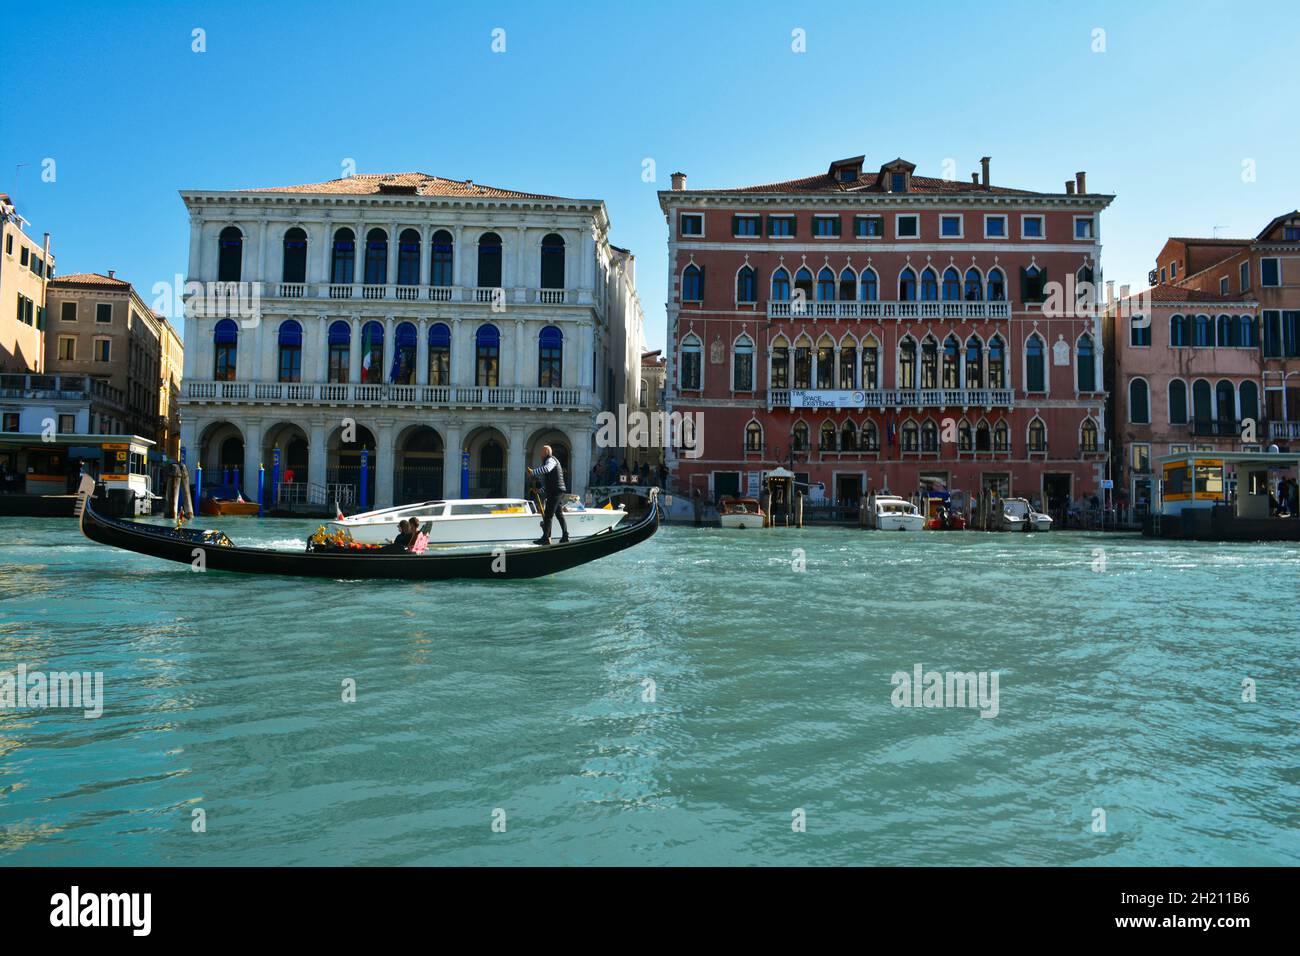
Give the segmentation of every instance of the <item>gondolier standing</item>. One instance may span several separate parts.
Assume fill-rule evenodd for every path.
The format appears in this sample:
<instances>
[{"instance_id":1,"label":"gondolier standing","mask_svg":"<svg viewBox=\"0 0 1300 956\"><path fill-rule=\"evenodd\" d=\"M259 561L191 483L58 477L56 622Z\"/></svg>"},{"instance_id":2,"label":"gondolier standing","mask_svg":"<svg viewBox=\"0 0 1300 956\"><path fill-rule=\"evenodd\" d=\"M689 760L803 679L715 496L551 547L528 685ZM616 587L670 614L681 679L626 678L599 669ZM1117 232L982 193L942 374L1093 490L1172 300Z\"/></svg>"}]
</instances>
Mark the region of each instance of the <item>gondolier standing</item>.
<instances>
[{"instance_id":1,"label":"gondolier standing","mask_svg":"<svg viewBox=\"0 0 1300 956\"><path fill-rule=\"evenodd\" d=\"M541 537L532 543L543 545L550 545L550 535L553 518L558 518L561 535L561 544L569 542L569 536L562 508L562 497L567 491L564 479L563 468L555 457L551 446L545 444L540 450L543 465L530 470L531 477L542 480L545 493L545 498Z\"/></svg>"}]
</instances>

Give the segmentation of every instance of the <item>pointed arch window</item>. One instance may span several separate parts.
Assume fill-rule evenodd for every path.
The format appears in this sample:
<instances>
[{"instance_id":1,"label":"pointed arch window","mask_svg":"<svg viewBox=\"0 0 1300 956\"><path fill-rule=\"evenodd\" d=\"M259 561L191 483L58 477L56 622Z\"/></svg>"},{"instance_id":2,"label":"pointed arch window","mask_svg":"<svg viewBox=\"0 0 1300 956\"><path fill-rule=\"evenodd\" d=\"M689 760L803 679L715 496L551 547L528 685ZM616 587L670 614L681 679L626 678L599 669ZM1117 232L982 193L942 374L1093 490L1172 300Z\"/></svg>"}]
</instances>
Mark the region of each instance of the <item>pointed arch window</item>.
<instances>
[{"instance_id":1,"label":"pointed arch window","mask_svg":"<svg viewBox=\"0 0 1300 956\"><path fill-rule=\"evenodd\" d=\"M879 285L878 278L873 269L869 268L863 271L859 278L859 300L867 302L879 301Z\"/></svg>"},{"instance_id":2,"label":"pointed arch window","mask_svg":"<svg viewBox=\"0 0 1300 956\"><path fill-rule=\"evenodd\" d=\"M959 274L955 268L949 267L944 271L942 295L944 301L959 301L961 298L961 282Z\"/></svg>"},{"instance_id":3,"label":"pointed arch window","mask_svg":"<svg viewBox=\"0 0 1300 956\"><path fill-rule=\"evenodd\" d=\"M771 282L771 297L773 301L789 302L791 295L791 289L789 272L783 267L777 269L773 274Z\"/></svg>"},{"instance_id":4,"label":"pointed arch window","mask_svg":"<svg viewBox=\"0 0 1300 956\"><path fill-rule=\"evenodd\" d=\"M1026 344L1026 380L1025 387L1027 392L1046 392L1045 350L1043 340L1036 334L1032 334Z\"/></svg>"},{"instance_id":5,"label":"pointed arch window","mask_svg":"<svg viewBox=\"0 0 1300 956\"><path fill-rule=\"evenodd\" d=\"M348 227L337 229L334 235L331 252L331 284L342 285L350 285L354 282L356 251L355 233Z\"/></svg>"},{"instance_id":6,"label":"pointed arch window","mask_svg":"<svg viewBox=\"0 0 1300 956\"><path fill-rule=\"evenodd\" d=\"M841 271L839 278L839 283L838 298L843 301L854 301L856 297L857 278L851 269L846 268Z\"/></svg>"},{"instance_id":7,"label":"pointed arch window","mask_svg":"<svg viewBox=\"0 0 1300 956\"><path fill-rule=\"evenodd\" d=\"M910 267L904 269L899 276L899 301L916 301L917 295L917 285L915 272Z\"/></svg>"},{"instance_id":8,"label":"pointed arch window","mask_svg":"<svg viewBox=\"0 0 1300 956\"><path fill-rule=\"evenodd\" d=\"M919 451L919 429L916 422L911 419L907 419L903 424L900 433L900 447L903 452L915 452Z\"/></svg>"},{"instance_id":9,"label":"pointed arch window","mask_svg":"<svg viewBox=\"0 0 1300 956\"><path fill-rule=\"evenodd\" d=\"M878 365L879 347L874 338L868 338L862 345L862 375L861 388L871 390L880 388L879 370Z\"/></svg>"},{"instance_id":10,"label":"pointed arch window","mask_svg":"<svg viewBox=\"0 0 1300 956\"><path fill-rule=\"evenodd\" d=\"M1000 336L996 335L989 341L988 352L988 387L992 389L1006 389L1006 372L1005 349L1004 343Z\"/></svg>"},{"instance_id":11,"label":"pointed arch window","mask_svg":"<svg viewBox=\"0 0 1300 956\"><path fill-rule=\"evenodd\" d=\"M995 301L1000 302L1006 300L1006 284L1003 272L999 268L994 268L988 273L987 286L987 296L989 301Z\"/></svg>"},{"instance_id":12,"label":"pointed arch window","mask_svg":"<svg viewBox=\"0 0 1300 956\"><path fill-rule=\"evenodd\" d=\"M974 444L974 440L973 431L969 422L963 418L958 422L958 450L968 452L973 450Z\"/></svg>"},{"instance_id":13,"label":"pointed arch window","mask_svg":"<svg viewBox=\"0 0 1300 956\"><path fill-rule=\"evenodd\" d=\"M748 304L756 302L756 275L754 269L745 264L737 273L736 286L736 302L742 304Z\"/></svg>"},{"instance_id":14,"label":"pointed arch window","mask_svg":"<svg viewBox=\"0 0 1300 956\"><path fill-rule=\"evenodd\" d=\"M792 450L797 452L802 451L807 451L809 446L809 431L807 423L801 420L795 423L792 430L791 437Z\"/></svg>"},{"instance_id":15,"label":"pointed arch window","mask_svg":"<svg viewBox=\"0 0 1300 956\"><path fill-rule=\"evenodd\" d=\"M539 349L538 388L563 388L563 334L559 328L553 325L542 328L538 338Z\"/></svg>"},{"instance_id":16,"label":"pointed arch window","mask_svg":"<svg viewBox=\"0 0 1300 956\"><path fill-rule=\"evenodd\" d=\"M977 336L971 335L966 344L966 389L979 389L984 387L983 364L983 344Z\"/></svg>"},{"instance_id":17,"label":"pointed arch window","mask_svg":"<svg viewBox=\"0 0 1300 956\"><path fill-rule=\"evenodd\" d=\"M917 358L916 341L908 337L899 346L899 375L898 388L904 390L912 390L916 388L917 378L916 374Z\"/></svg>"},{"instance_id":18,"label":"pointed arch window","mask_svg":"<svg viewBox=\"0 0 1300 956\"><path fill-rule=\"evenodd\" d=\"M840 451L853 451L858 450L858 435L856 427L852 420L846 420L840 430Z\"/></svg>"},{"instance_id":19,"label":"pointed arch window","mask_svg":"<svg viewBox=\"0 0 1300 956\"><path fill-rule=\"evenodd\" d=\"M937 301L939 297L938 279L934 269L926 267L921 274L921 299L924 301Z\"/></svg>"},{"instance_id":20,"label":"pointed arch window","mask_svg":"<svg viewBox=\"0 0 1300 956\"><path fill-rule=\"evenodd\" d=\"M819 433L819 450L832 452L837 450L837 431L834 423L830 421L826 421L821 426Z\"/></svg>"},{"instance_id":21,"label":"pointed arch window","mask_svg":"<svg viewBox=\"0 0 1300 956\"><path fill-rule=\"evenodd\" d=\"M874 452L879 450L879 433L876 425L873 421L869 420L864 423L860 433L860 449L864 451L869 451Z\"/></svg>"},{"instance_id":22,"label":"pointed arch window","mask_svg":"<svg viewBox=\"0 0 1300 956\"><path fill-rule=\"evenodd\" d=\"M839 351L839 388L844 389L858 389L857 374L857 348L853 343L841 343Z\"/></svg>"},{"instance_id":23,"label":"pointed arch window","mask_svg":"<svg viewBox=\"0 0 1300 956\"><path fill-rule=\"evenodd\" d=\"M816 373L817 389L835 389L834 377L835 373L835 350L832 342L827 338L823 337L818 343L817 354L817 368Z\"/></svg>"},{"instance_id":24,"label":"pointed arch window","mask_svg":"<svg viewBox=\"0 0 1300 956\"><path fill-rule=\"evenodd\" d=\"M759 452L763 451L763 434L761 425L756 421L752 420L746 425L745 432L745 450L748 452Z\"/></svg>"},{"instance_id":25,"label":"pointed arch window","mask_svg":"<svg viewBox=\"0 0 1300 956\"><path fill-rule=\"evenodd\" d=\"M793 387L797 389L807 389L811 387L812 362L811 355L811 342L805 338L796 339L793 366Z\"/></svg>"},{"instance_id":26,"label":"pointed arch window","mask_svg":"<svg viewBox=\"0 0 1300 956\"><path fill-rule=\"evenodd\" d=\"M1047 448L1047 440L1046 427L1042 419L1035 417L1030 423L1028 429L1028 452L1045 452Z\"/></svg>"},{"instance_id":27,"label":"pointed arch window","mask_svg":"<svg viewBox=\"0 0 1300 956\"><path fill-rule=\"evenodd\" d=\"M1001 420L996 423L992 433L993 449L996 452L1010 452L1010 430L1008 425L1005 420Z\"/></svg>"},{"instance_id":28,"label":"pointed arch window","mask_svg":"<svg viewBox=\"0 0 1300 956\"><path fill-rule=\"evenodd\" d=\"M307 247L307 234L301 227L293 227L286 232L282 244L282 283L299 284L306 282Z\"/></svg>"},{"instance_id":29,"label":"pointed arch window","mask_svg":"<svg viewBox=\"0 0 1300 956\"><path fill-rule=\"evenodd\" d=\"M1090 453L1098 451L1098 447L1099 435L1097 426L1091 417L1085 419L1081 426L1080 439L1081 451L1085 453Z\"/></svg>"},{"instance_id":30,"label":"pointed arch window","mask_svg":"<svg viewBox=\"0 0 1300 956\"><path fill-rule=\"evenodd\" d=\"M956 389L960 387L960 343L955 335L951 334L944 340L942 363L942 387L946 389Z\"/></svg>"},{"instance_id":31,"label":"pointed arch window","mask_svg":"<svg viewBox=\"0 0 1300 956\"><path fill-rule=\"evenodd\" d=\"M702 302L703 296L703 274L702 269L694 264L690 264L685 268L682 278L682 291L681 298L683 302Z\"/></svg>"},{"instance_id":32,"label":"pointed arch window","mask_svg":"<svg viewBox=\"0 0 1300 956\"><path fill-rule=\"evenodd\" d=\"M803 293L804 302L811 302L814 297L814 288L813 277L811 271L805 267L801 267L795 274L795 289Z\"/></svg>"},{"instance_id":33,"label":"pointed arch window","mask_svg":"<svg viewBox=\"0 0 1300 956\"><path fill-rule=\"evenodd\" d=\"M981 419L977 424L975 431L975 450L978 452L984 452L992 450L995 446L995 437L986 420ZM999 427L1005 427L1001 422Z\"/></svg>"},{"instance_id":34,"label":"pointed arch window","mask_svg":"<svg viewBox=\"0 0 1300 956\"><path fill-rule=\"evenodd\" d=\"M834 273L828 268L822 268L818 274L816 292L817 301L822 302L835 301L836 283Z\"/></svg>"},{"instance_id":35,"label":"pointed arch window","mask_svg":"<svg viewBox=\"0 0 1300 956\"><path fill-rule=\"evenodd\" d=\"M754 341L747 335L742 335L735 343L733 347L733 390L739 392L746 392L753 391L755 387L754 378Z\"/></svg>"},{"instance_id":36,"label":"pointed arch window","mask_svg":"<svg viewBox=\"0 0 1300 956\"><path fill-rule=\"evenodd\" d=\"M683 341L681 348L681 361L679 377L679 387L685 390L700 390L702 381L702 352L700 339L693 334L689 334Z\"/></svg>"},{"instance_id":37,"label":"pointed arch window","mask_svg":"<svg viewBox=\"0 0 1300 956\"><path fill-rule=\"evenodd\" d=\"M1096 368L1094 348L1092 337L1087 333L1083 333L1076 342L1076 351L1077 391L1082 392L1090 392L1096 390Z\"/></svg>"},{"instance_id":38,"label":"pointed arch window","mask_svg":"<svg viewBox=\"0 0 1300 956\"><path fill-rule=\"evenodd\" d=\"M981 301L983 298L983 283L982 278L978 270L974 268L967 269L965 280L965 297L966 301Z\"/></svg>"},{"instance_id":39,"label":"pointed arch window","mask_svg":"<svg viewBox=\"0 0 1300 956\"><path fill-rule=\"evenodd\" d=\"M938 429L936 424L932 419L927 419L922 423L920 436L921 442L921 451L926 452L933 453L938 451Z\"/></svg>"},{"instance_id":40,"label":"pointed arch window","mask_svg":"<svg viewBox=\"0 0 1300 956\"><path fill-rule=\"evenodd\" d=\"M784 389L789 387L790 376L789 371L790 353L788 341L784 336L780 336L772 344L771 353L770 387L774 389Z\"/></svg>"},{"instance_id":41,"label":"pointed arch window","mask_svg":"<svg viewBox=\"0 0 1300 956\"><path fill-rule=\"evenodd\" d=\"M938 387L939 364L938 353L938 344L933 336L928 335L922 340L921 347L920 376L920 389L933 389Z\"/></svg>"}]
</instances>

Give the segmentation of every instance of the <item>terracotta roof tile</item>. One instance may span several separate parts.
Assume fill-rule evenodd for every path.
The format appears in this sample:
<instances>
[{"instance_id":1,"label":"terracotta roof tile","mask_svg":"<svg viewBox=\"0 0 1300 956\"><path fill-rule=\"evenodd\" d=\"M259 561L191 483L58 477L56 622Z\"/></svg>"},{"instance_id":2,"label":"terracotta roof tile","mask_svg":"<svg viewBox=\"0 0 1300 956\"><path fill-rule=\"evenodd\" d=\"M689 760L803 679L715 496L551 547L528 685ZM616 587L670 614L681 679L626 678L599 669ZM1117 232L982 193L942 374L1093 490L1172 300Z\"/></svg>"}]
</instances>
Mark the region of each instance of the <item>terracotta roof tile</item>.
<instances>
[{"instance_id":1,"label":"terracotta roof tile","mask_svg":"<svg viewBox=\"0 0 1300 956\"><path fill-rule=\"evenodd\" d=\"M50 285L85 285L106 286L118 288L129 288L131 284L125 280L94 273L83 273L81 274L58 275L50 280Z\"/></svg>"},{"instance_id":2,"label":"terracotta roof tile","mask_svg":"<svg viewBox=\"0 0 1300 956\"><path fill-rule=\"evenodd\" d=\"M883 191L879 172L862 173L855 181L844 182L827 173L780 182L737 188L700 191L719 193L848 193ZM1051 195L1032 191L993 186L987 187L967 181L943 179L912 175L911 180L911 194L937 194L984 193L1022 196Z\"/></svg>"},{"instance_id":3,"label":"terracotta roof tile","mask_svg":"<svg viewBox=\"0 0 1300 956\"><path fill-rule=\"evenodd\" d=\"M1162 284L1149 289L1147 293L1153 302L1238 302L1244 299L1254 299L1249 293L1243 293L1224 295L1215 292L1196 290L1168 284Z\"/></svg>"},{"instance_id":4,"label":"terracotta roof tile","mask_svg":"<svg viewBox=\"0 0 1300 956\"><path fill-rule=\"evenodd\" d=\"M240 190L241 192L352 195L404 194L431 197L557 199L561 197L508 190L467 181L452 180L417 172L380 174L358 174L321 183Z\"/></svg>"}]
</instances>

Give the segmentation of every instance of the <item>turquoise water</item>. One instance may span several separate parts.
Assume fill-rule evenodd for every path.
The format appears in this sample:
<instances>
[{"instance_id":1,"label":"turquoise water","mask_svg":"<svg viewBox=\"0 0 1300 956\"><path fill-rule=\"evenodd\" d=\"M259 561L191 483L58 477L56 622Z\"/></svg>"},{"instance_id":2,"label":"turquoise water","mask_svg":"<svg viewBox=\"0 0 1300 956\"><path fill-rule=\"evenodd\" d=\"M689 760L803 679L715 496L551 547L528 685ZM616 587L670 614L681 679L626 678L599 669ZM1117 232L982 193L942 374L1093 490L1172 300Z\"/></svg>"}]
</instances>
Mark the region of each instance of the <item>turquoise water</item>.
<instances>
[{"instance_id":1,"label":"turquoise water","mask_svg":"<svg viewBox=\"0 0 1300 956\"><path fill-rule=\"evenodd\" d=\"M669 526L642 547L540 582L439 584L324 582L204 574L86 542L68 521L0 519L0 669L103 671L104 715L93 720L69 710L0 711L0 864L765 864L1298 864L1298 547L1156 543L1119 535L890 534L828 529L725 532ZM971 708L894 708L891 675L920 663L928 670L999 672L998 716L986 720ZM298 544L315 523L222 519L236 542ZM1242 702L1242 678L1256 681L1257 701ZM193 809L205 811L207 832L192 832ZM344 680L356 681L356 702L342 702ZM1106 832L1092 832L1095 809L1105 810ZM795 810L804 811L807 832L792 831ZM492 830L495 810L504 811L505 833Z\"/></svg>"}]
</instances>

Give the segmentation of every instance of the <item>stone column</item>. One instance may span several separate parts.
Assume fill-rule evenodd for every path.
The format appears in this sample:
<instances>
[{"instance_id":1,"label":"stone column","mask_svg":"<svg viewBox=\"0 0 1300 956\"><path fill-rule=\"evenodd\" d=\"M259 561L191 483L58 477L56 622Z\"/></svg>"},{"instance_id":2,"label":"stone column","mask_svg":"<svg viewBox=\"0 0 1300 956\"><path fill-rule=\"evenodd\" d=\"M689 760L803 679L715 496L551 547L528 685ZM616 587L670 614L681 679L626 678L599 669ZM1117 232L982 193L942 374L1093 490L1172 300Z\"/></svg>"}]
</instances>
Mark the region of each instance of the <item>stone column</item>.
<instances>
[{"instance_id":1,"label":"stone column","mask_svg":"<svg viewBox=\"0 0 1300 956\"><path fill-rule=\"evenodd\" d=\"M591 433L589 428L569 429L572 446L571 463L572 475L567 478L570 492L585 497L592 464L591 445Z\"/></svg>"},{"instance_id":2,"label":"stone column","mask_svg":"<svg viewBox=\"0 0 1300 956\"><path fill-rule=\"evenodd\" d=\"M469 254L463 243L464 237L464 225L455 225L453 233L453 285L458 288L466 285L466 277L469 273L465 272L464 263L465 257Z\"/></svg>"},{"instance_id":3,"label":"stone column","mask_svg":"<svg viewBox=\"0 0 1300 956\"><path fill-rule=\"evenodd\" d=\"M520 388L530 386L527 374L528 364L526 353L525 324L522 319L515 319L515 331L514 358L513 362L514 374L510 384Z\"/></svg>"},{"instance_id":4,"label":"stone column","mask_svg":"<svg viewBox=\"0 0 1300 956\"><path fill-rule=\"evenodd\" d=\"M307 482L318 485L323 489L327 480L327 430L324 421L311 421L310 426ZM327 502L331 507L333 502Z\"/></svg>"},{"instance_id":5,"label":"stone column","mask_svg":"<svg viewBox=\"0 0 1300 956\"><path fill-rule=\"evenodd\" d=\"M423 386L428 384L428 319L421 317L418 322L417 333L416 364L416 384Z\"/></svg>"},{"instance_id":6,"label":"stone column","mask_svg":"<svg viewBox=\"0 0 1300 956\"><path fill-rule=\"evenodd\" d=\"M244 422L243 430L245 450L242 480L244 497L250 501L257 501L259 467L262 463L262 441L263 425L260 420Z\"/></svg>"},{"instance_id":7,"label":"stone column","mask_svg":"<svg viewBox=\"0 0 1300 956\"><path fill-rule=\"evenodd\" d=\"M323 313L319 313L316 325L316 336L315 336L317 356L315 383L319 384L327 382L328 376L329 328L330 322L329 317Z\"/></svg>"},{"instance_id":8,"label":"stone column","mask_svg":"<svg viewBox=\"0 0 1300 956\"><path fill-rule=\"evenodd\" d=\"M515 251L513 257L513 275L514 285L517 291L515 300L521 302L526 300L526 287L530 284L527 265L527 231L525 226L516 226ZM540 281L535 284L540 286Z\"/></svg>"},{"instance_id":9,"label":"stone column","mask_svg":"<svg viewBox=\"0 0 1300 956\"><path fill-rule=\"evenodd\" d=\"M448 420L445 427L444 476L443 498L453 499L460 497L460 487L462 439L462 423L457 420Z\"/></svg>"},{"instance_id":10,"label":"stone column","mask_svg":"<svg viewBox=\"0 0 1300 956\"><path fill-rule=\"evenodd\" d=\"M383 354L383 365L380 380L385 383L389 382L395 351L395 317L390 315L385 318L385 332Z\"/></svg>"},{"instance_id":11,"label":"stone column","mask_svg":"<svg viewBox=\"0 0 1300 956\"><path fill-rule=\"evenodd\" d=\"M386 273L386 285L394 285L397 281L397 265L399 244L398 239L398 227L396 221L390 225L389 230L388 255Z\"/></svg>"},{"instance_id":12,"label":"stone column","mask_svg":"<svg viewBox=\"0 0 1300 956\"><path fill-rule=\"evenodd\" d=\"M467 343L464 339L466 325L459 316L452 321L451 336L451 381L453 386L465 386L473 384L472 369L473 343Z\"/></svg>"},{"instance_id":13,"label":"stone column","mask_svg":"<svg viewBox=\"0 0 1300 956\"><path fill-rule=\"evenodd\" d=\"M380 509L393 506L395 453L394 434L394 426L392 421L381 421L377 426L375 458L374 466L375 480L375 508Z\"/></svg>"},{"instance_id":14,"label":"stone column","mask_svg":"<svg viewBox=\"0 0 1300 956\"><path fill-rule=\"evenodd\" d=\"M269 225L268 221L264 220L260 223L258 245L258 270L252 281L267 282L267 244Z\"/></svg>"},{"instance_id":15,"label":"stone column","mask_svg":"<svg viewBox=\"0 0 1300 956\"><path fill-rule=\"evenodd\" d=\"M352 383L360 383L361 365L361 349L362 345L360 337L361 324L359 316L354 314L350 319L351 329L351 335L349 353L349 368L348 381Z\"/></svg>"},{"instance_id":16,"label":"stone column","mask_svg":"<svg viewBox=\"0 0 1300 956\"><path fill-rule=\"evenodd\" d=\"M507 431L508 442L506 496L516 498L523 498L525 493L525 483L524 470L527 465L525 442L525 431L523 423L517 422L509 425Z\"/></svg>"}]
</instances>

